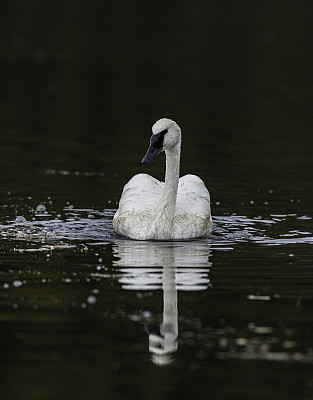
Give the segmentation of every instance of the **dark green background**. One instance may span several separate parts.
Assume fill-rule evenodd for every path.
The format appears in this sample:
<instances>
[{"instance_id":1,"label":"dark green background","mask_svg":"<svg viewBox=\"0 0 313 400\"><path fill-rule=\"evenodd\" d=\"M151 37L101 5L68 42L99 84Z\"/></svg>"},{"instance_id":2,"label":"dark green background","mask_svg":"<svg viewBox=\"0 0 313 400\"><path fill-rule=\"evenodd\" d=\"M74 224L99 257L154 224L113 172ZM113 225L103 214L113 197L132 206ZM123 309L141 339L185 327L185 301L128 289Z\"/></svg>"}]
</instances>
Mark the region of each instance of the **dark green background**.
<instances>
[{"instance_id":1,"label":"dark green background","mask_svg":"<svg viewBox=\"0 0 313 400\"><path fill-rule=\"evenodd\" d=\"M159 118L165 116L176 120L182 126L184 137L182 172L201 172L213 180L211 192L218 197L219 190L235 181L265 183L268 178L293 190L309 190L312 177L312 148L313 43L312 4L308 1L293 2L241 1L205 1L168 3L85 1L68 2L12 1L1 5L0 67L1 169L4 189L17 190L21 179L31 185L40 180L40 175L45 169L90 171L101 171L114 180L108 178L109 189L98 193L99 205L108 195L118 199L118 187L132 174L141 170L138 162L145 151L151 125ZM75 188L83 198L85 188Z\"/></svg>"}]
</instances>

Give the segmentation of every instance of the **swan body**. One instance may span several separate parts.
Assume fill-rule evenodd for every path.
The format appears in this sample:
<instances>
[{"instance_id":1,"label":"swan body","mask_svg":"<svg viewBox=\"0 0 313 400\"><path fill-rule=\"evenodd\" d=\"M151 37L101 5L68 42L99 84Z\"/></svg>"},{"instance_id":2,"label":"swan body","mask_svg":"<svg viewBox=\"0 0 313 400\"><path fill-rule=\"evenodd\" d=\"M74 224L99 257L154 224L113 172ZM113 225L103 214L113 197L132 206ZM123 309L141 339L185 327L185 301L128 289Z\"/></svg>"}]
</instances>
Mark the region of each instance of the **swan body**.
<instances>
[{"instance_id":1,"label":"swan body","mask_svg":"<svg viewBox=\"0 0 313 400\"><path fill-rule=\"evenodd\" d=\"M179 172L181 141L181 130L175 122L166 118L162 118L155 123L152 128L153 132L147 152L142 161L144 165L152 161L163 149L166 155L166 166L165 183L161 182L147 174L136 174L124 187L118 209L113 219L113 226L116 233L136 240L168 240L197 238L207 235L212 229L212 221L210 207L210 195L202 180L194 175L185 175L179 179Z\"/></svg>"}]
</instances>

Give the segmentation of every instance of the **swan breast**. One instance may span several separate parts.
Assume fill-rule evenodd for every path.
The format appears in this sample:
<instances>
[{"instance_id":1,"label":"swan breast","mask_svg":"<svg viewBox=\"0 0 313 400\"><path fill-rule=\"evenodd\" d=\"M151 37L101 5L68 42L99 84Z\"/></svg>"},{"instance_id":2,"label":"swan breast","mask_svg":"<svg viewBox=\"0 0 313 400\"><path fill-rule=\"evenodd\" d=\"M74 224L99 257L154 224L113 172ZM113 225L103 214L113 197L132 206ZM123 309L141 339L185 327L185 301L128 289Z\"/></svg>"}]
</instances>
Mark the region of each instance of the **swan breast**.
<instances>
[{"instance_id":1,"label":"swan breast","mask_svg":"<svg viewBox=\"0 0 313 400\"><path fill-rule=\"evenodd\" d=\"M150 175L141 173L132 177L123 189L118 208L113 219L113 226L115 231L119 234L136 239L140 239L145 240L150 225L153 218L153 212L161 200L164 184L151 176Z\"/></svg>"},{"instance_id":2,"label":"swan breast","mask_svg":"<svg viewBox=\"0 0 313 400\"><path fill-rule=\"evenodd\" d=\"M158 233L153 231L155 212L161 200L164 186L164 183L146 174L136 174L124 187L118 209L113 220L113 225L116 232L122 235L141 240L159 238ZM210 195L203 182L200 178L194 175L186 175L179 179L176 204L171 236L163 239L181 239L194 238L206 235L212 230L212 222L210 210Z\"/></svg>"}]
</instances>

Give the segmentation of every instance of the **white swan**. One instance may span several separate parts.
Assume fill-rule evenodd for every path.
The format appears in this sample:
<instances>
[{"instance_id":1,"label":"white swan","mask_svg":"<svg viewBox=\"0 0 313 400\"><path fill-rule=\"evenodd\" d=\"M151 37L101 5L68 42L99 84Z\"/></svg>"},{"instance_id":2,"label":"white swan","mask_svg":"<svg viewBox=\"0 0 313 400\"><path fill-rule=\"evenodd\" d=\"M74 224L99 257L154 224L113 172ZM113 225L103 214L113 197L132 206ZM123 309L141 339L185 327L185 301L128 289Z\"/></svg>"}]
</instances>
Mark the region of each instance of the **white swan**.
<instances>
[{"instance_id":1,"label":"white swan","mask_svg":"<svg viewBox=\"0 0 313 400\"><path fill-rule=\"evenodd\" d=\"M181 131L176 122L166 118L162 118L153 125L149 148L141 162L144 165L152 161L161 151L165 150L166 164L165 183L161 182L147 174L136 174L124 187L118 209L113 219L113 226L116 233L136 240L147 240L151 239L158 240L187 239L205 236L212 230L212 221L210 207L210 195L202 180L194 175L187 175L179 179L180 154L181 150Z\"/></svg>"}]
</instances>

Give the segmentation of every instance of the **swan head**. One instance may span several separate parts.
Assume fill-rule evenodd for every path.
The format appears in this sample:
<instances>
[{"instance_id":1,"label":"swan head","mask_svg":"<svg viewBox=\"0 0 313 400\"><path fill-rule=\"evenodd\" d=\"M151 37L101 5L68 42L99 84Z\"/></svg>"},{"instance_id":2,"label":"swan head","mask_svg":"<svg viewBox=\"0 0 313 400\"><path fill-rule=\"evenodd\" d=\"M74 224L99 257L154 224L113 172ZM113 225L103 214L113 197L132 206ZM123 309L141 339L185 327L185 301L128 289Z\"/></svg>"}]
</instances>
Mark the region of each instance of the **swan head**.
<instances>
[{"instance_id":1,"label":"swan head","mask_svg":"<svg viewBox=\"0 0 313 400\"><path fill-rule=\"evenodd\" d=\"M181 132L180 128L176 122L170 119L162 118L157 121L152 127L152 135L150 139L150 144L148 149L140 164L144 165L150 163L161 152L173 148L178 145L181 141Z\"/></svg>"}]
</instances>

